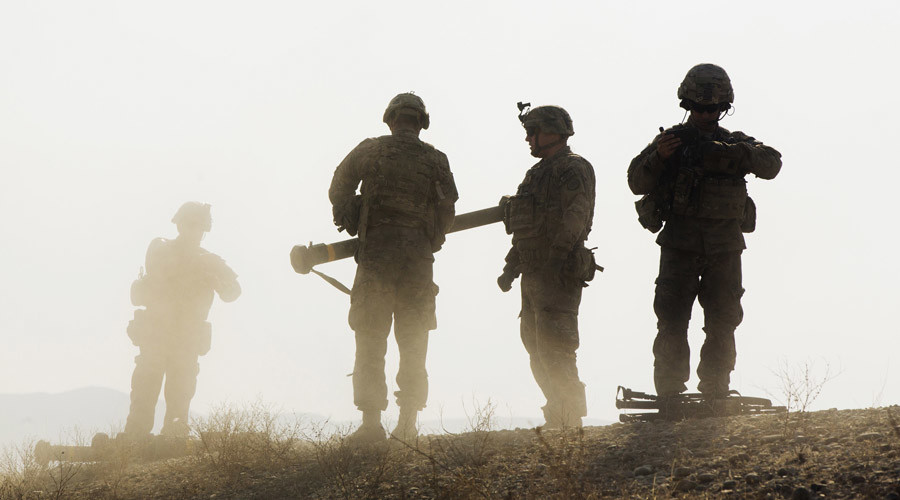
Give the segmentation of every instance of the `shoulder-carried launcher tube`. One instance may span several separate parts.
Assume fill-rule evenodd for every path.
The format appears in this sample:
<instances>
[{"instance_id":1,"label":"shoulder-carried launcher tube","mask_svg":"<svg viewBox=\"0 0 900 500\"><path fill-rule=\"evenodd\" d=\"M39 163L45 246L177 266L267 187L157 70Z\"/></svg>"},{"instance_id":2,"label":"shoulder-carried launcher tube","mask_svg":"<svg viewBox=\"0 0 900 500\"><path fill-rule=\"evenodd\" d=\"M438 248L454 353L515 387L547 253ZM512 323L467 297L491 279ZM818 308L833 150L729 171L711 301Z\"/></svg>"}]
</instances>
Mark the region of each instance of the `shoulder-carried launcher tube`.
<instances>
[{"instance_id":1,"label":"shoulder-carried launcher tube","mask_svg":"<svg viewBox=\"0 0 900 500\"><path fill-rule=\"evenodd\" d=\"M294 245L290 253L291 266L298 274L308 274L316 265L350 257L355 254L359 246L358 237L329 244ZM470 229L502 221L504 217L505 208L509 198L505 195L497 206L457 215L454 219L453 224L447 233L451 233Z\"/></svg>"}]
</instances>

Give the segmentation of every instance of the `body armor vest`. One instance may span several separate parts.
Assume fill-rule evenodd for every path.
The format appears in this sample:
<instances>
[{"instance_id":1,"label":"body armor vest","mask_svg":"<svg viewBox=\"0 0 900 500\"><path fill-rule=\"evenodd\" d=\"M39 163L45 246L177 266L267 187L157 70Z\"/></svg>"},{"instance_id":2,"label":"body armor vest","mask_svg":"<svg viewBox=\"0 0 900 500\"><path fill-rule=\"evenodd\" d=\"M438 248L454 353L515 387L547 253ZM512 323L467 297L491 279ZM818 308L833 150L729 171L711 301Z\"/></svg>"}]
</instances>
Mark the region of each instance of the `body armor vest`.
<instances>
[{"instance_id":1,"label":"body armor vest","mask_svg":"<svg viewBox=\"0 0 900 500\"><path fill-rule=\"evenodd\" d=\"M554 180L559 184L559 179L553 179L552 165L546 165L539 168L533 168L528 171L525 178L518 188L516 196L511 198L507 208L508 212L508 219L507 232L513 234L513 244L521 240L543 237L548 241L552 240L559 222L562 216L558 190L549 189Z\"/></svg>"},{"instance_id":2,"label":"body armor vest","mask_svg":"<svg viewBox=\"0 0 900 500\"><path fill-rule=\"evenodd\" d=\"M361 190L362 202L361 224L370 227L387 224L405 227L420 227L430 234L433 230L434 218L434 186L438 164L435 151L420 141L388 136L380 140L372 176L364 180ZM362 237L363 228L360 231Z\"/></svg>"},{"instance_id":3,"label":"body armor vest","mask_svg":"<svg viewBox=\"0 0 900 500\"><path fill-rule=\"evenodd\" d=\"M563 225L563 211L561 195L577 173L574 169L566 168L574 155L569 154L553 162L530 169L519 186L516 195L510 199L505 216L507 233L513 235L513 244L517 250L520 264L523 269L529 269L536 263L543 263L548 259L551 247ZM590 221L593 217L593 203L592 205L589 220L579 240L584 241L591 229ZM563 167L554 169L554 164Z\"/></svg>"},{"instance_id":4,"label":"body armor vest","mask_svg":"<svg viewBox=\"0 0 900 500\"><path fill-rule=\"evenodd\" d=\"M208 279L199 266L198 261L207 251L198 247L183 247L173 240L161 239L153 245L146 259L147 274L138 281L145 287L142 303L153 316L172 324L186 324L199 323L206 320L215 296L214 288L208 283Z\"/></svg>"},{"instance_id":5,"label":"body armor vest","mask_svg":"<svg viewBox=\"0 0 900 500\"><path fill-rule=\"evenodd\" d=\"M671 195L668 212L675 215L714 219L743 219L748 197L745 176L738 174L713 174L709 172L711 165L706 165L710 161L701 155L699 142L695 142L680 148L677 169L669 180L671 187ZM728 136L719 140L728 143L733 143Z\"/></svg>"}]
</instances>

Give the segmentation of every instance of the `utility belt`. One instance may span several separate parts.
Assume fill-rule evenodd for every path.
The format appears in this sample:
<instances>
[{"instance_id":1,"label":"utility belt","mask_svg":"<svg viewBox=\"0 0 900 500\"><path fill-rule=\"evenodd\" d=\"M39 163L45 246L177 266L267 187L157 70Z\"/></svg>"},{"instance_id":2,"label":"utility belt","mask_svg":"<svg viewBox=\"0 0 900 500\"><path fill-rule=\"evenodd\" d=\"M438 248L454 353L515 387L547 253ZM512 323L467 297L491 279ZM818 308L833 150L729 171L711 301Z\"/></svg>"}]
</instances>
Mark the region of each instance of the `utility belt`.
<instances>
[{"instance_id":1,"label":"utility belt","mask_svg":"<svg viewBox=\"0 0 900 500\"><path fill-rule=\"evenodd\" d=\"M190 325L166 324L153 317L152 313L145 309L135 309L134 318L129 321L126 331L133 344L139 347L160 343L168 346L184 348L195 353L200 356L207 354L211 347L211 324L207 321L194 322Z\"/></svg>"},{"instance_id":2,"label":"utility belt","mask_svg":"<svg viewBox=\"0 0 900 500\"><path fill-rule=\"evenodd\" d=\"M368 216L367 225L371 227L383 224L388 224L405 227L420 227L425 228L428 220L428 210L424 208L414 211L401 210L383 206L371 208L368 212Z\"/></svg>"},{"instance_id":3,"label":"utility belt","mask_svg":"<svg viewBox=\"0 0 900 500\"><path fill-rule=\"evenodd\" d=\"M581 283L585 286L589 282L593 280L597 270L603 270L601 266L597 265L593 250L580 245L567 255L563 268L563 277L569 280ZM515 269L519 272L535 272L546 266L549 260L550 252L549 242L545 242L542 238L538 240L542 245L530 248L528 244L538 242L524 241L516 246L519 261Z\"/></svg>"}]
</instances>

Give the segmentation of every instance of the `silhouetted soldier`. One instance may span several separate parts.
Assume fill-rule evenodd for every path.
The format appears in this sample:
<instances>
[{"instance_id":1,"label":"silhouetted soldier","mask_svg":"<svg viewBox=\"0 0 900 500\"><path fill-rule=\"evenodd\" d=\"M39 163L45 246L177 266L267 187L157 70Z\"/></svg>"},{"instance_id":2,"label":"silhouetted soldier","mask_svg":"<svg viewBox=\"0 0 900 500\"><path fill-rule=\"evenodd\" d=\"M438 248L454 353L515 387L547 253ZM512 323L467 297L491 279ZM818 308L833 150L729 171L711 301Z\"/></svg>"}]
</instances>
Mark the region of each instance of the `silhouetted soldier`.
<instances>
[{"instance_id":1,"label":"silhouetted soldier","mask_svg":"<svg viewBox=\"0 0 900 500\"><path fill-rule=\"evenodd\" d=\"M420 130L429 128L429 118L423 100L410 92L392 98L382 119L390 127L391 135L366 139L350 152L335 171L329 192L335 224L352 235L359 233L358 266L352 290L349 323L355 333L356 353L353 380L354 404L362 411L363 423L351 437L358 443L382 441L386 436L379 417L388 405L385 377L385 357L392 320L400 355L400 365L396 380L399 389L395 394L400 411L399 422L391 434L406 441L415 438L417 413L426 405L428 384L425 364L429 330L436 328L435 299L438 289L432 279L433 253L439 250L454 219L457 193L447 158L443 153L419 139Z\"/></svg>"},{"instance_id":2,"label":"silhouetted soldier","mask_svg":"<svg viewBox=\"0 0 900 500\"><path fill-rule=\"evenodd\" d=\"M750 173L764 179L774 179L782 165L780 152L741 132L731 132L719 126L719 121L731 107L734 95L729 77L721 67L711 64L700 64L690 69L677 92L681 107L690 111L687 123L678 125L657 136L631 163L628 170L628 185L634 193L646 195L638 203L639 221L649 230L656 232L665 224L657 239L661 249L660 266L653 307L658 319L658 333L654 342L654 379L658 396L671 396L684 392L690 373L690 359L687 332L693 304L697 297L704 311L706 338L700 353L698 391L709 397L723 397L729 393L730 374L735 367L736 353L734 333L743 316L741 304L742 288L741 255L746 246L742 233L755 229L756 209L747 192L745 176Z\"/></svg>"},{"instance_id":3,"label":"silhouetted soldier","mask_svg":"<svg viewBox=\"0 0 900 500\"><path fill-rule=\"evenodd\" d=\"M592 227L595 198L595 176L592 165L569 148L567 141L574 133L572 119L562 107L540 106L520 115L532 155L541 160L528 170L514 197L509 200L506 229L513 236L503 273L496 281L503 292L510 291L512 282L521 274L522 307L520 317L521 339L529 355L533 375L547 401L543 409L546 428L580 427L586 414L585 385L580 381L576 364L576 351L579 345L578 314L583 288L593 277L595 267L592 252L583 245Z\"/></svg>"},{"instance_id":4,"label":"silhouetted soldier","mask_svg":"<svg viewBox=\"0 0 900 500\"><path fill-rule=\"evenodd\" d=\"M210 205L187 201L177 212L171 221L177 225L178 237L173 240L157 238L150 243L146 256L145 271L131 286L132 304L147 308L136 310L134 319L128 326L129 337L140 349L132 379L131 405L125 428L126 434L136 436L147 435L153 428L155 408L165 376L166 413L161 435L187 436L189 432L188 422L189 406L195 391L199 370L198 357L210 351L211 325L206 320L216 292L225 303L236 300L241 292L236 275L222 258L200 247L204 233L211 230Z\"/></svg>"}]
</instances>

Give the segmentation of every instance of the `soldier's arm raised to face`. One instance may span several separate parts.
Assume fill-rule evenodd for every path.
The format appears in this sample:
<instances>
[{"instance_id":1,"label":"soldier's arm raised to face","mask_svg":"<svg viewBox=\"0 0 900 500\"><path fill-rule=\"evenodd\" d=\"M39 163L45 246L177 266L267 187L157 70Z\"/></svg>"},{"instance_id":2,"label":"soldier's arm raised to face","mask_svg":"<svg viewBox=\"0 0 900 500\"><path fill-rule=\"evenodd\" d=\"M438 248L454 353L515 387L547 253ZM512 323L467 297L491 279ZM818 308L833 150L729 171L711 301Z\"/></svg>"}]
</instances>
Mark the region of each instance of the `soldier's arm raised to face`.
<instances>
[{"instance_id":1,"label":"soldier's arm raised to face","mask_svg":"<svg viewBox=\"0 0 900 500\"><path fill-rule=\"evenodd\" d=\"M226 264L224 260L214 254L208 254L208 256L212 256L216 259L211 259L214 263L211 273L213 277L214 289L221 299L225 302L231 302L237 299L241 294L242 290L237 280L237 274Z\"/></svg>"},{"instance_id":2,"label":"soldier's arm raised to face","mask_svg":"<svg viewBox=\"0 0 900 500\"><path fill-rule=\"evenodd\" d=\"M762 179L772 179L777 176L780 171L782 165L781 154L775 149L740 132L734 132L733 136L740 141L736 146L740 148L743 157L742 164L747 172L753 174Z\"/></svg>"},{"instance_id":3,"label":"soldier's arm raised to face","mask_svg":"<svg viewBox=\"0 0 900 500\"><path fill-rule=\"evenodd\" d=\"M369 158L371 152L376 146L374 139L366 139L351 151L338 166L335 170L329 190L329 199L333 208L334 222L341 230L355 225L359 213L354 213L355 200L357 189L365 174L365 170L368 166L367 158Z\"/></svg>"},{"instance_id":4,"label":"soldier's arm raised to face","mask_svg":"<svg viewBox=\"0 0 900 500\"><path fill-rule=\"evenodd\" d=\"M565 258L569 253L582 239L590 221L595 192L595 179L593 169L589 162L581 158L576 158L569 163L566 171L562 173L562 181L560 198L562 214L561 225L551 245L551 258Z\"/></svg>"},{"instance_id":5,"label":"soldier's arm raised to face","mask_svg":"<svg viewBox=\"0 0 900 500\"><path fill-rule=\"evenodd\" d=\"M657 144L659 137L658 135L647 147L633 159L628 169L627 177L629 187L634 194L649 194L656 186L665 166L664 162L659 156L657 152Z\"/></svg>"}]
</instances>

